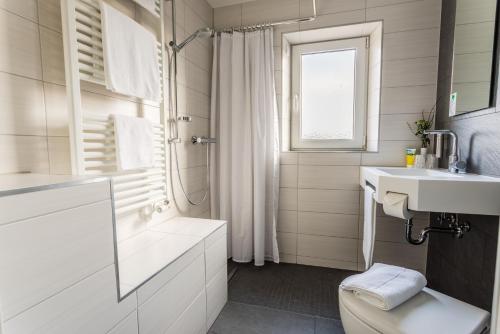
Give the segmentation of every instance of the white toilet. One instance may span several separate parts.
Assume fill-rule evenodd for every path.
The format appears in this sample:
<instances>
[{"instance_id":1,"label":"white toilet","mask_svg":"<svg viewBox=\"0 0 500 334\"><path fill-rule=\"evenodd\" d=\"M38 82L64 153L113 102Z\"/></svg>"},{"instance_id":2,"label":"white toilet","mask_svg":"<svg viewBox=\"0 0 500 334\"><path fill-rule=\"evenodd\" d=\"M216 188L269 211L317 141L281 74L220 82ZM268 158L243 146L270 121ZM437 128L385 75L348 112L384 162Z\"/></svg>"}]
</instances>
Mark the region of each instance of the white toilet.
<instances>
[{"instance_id":1,"label":"white toilet","mask_svg":"<svg viewBox=\"0 0 500 334\"><path fill-rule=\"evenodd\" d=\"M374 333L395 334L476 334L489 333L490 314L488 312L428 288L424 288L421 292L397 307L389 311L385 311L368 304L356 297L352 292L339 289L339 304L342 323L346 334L370 334Z\"/></svg>"}]
</instances>

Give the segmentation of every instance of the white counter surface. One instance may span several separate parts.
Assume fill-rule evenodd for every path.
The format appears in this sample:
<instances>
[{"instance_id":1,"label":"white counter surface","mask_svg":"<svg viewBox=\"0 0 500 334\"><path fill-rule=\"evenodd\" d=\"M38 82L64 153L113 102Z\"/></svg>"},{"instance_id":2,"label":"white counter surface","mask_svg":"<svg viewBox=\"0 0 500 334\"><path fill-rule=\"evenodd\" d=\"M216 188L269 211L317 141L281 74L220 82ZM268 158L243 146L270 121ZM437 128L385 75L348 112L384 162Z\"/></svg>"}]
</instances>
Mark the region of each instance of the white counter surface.
<instances>
[{"instance_id":1,"label":"white counter surface","mask_svg":"<svg viewBox=\"0 0 500 334\"><path fill-rule=\"evenodd\" d=\"M107 180L107 177L97 176L83 176L61 175L36 174L32 173L19 173L17 174L0 174L0 196L12 195L16 194L63 187L78 184L82 184L92 182L98 182Z\"/></svg>"},{"instance_id":2,"label":"white counter surface","mask_svg":"<svg viewBox=\"0 0 500 334\"><path fill-rule=\"evenodd\" d=\"M226 221L183 217L176 217L165 222L151 227L146 231L118 243L118 255L120 287L120 293L122 297L134 290L178 258L218 229L225 225Z\"/></svg>"}]
</instances>

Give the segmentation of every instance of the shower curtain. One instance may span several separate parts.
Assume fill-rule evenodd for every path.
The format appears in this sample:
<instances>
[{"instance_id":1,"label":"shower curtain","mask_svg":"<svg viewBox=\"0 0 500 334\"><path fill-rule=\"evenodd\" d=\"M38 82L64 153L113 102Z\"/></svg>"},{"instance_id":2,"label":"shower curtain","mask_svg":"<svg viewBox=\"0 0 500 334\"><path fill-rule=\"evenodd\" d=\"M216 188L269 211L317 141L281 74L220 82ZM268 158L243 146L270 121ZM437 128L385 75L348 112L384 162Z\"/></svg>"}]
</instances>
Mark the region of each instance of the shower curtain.
<instances>
[{"instance_id":1,"label":"shower curtain","mask_svg":"<svg viewBox=\"0 0 500 334\"><path fill-rule=\"evenodd\" d=\"M279 131L274 80L274 65L272 28L250 32L222 33L214 39L211 105L211 136L217 138L217 143L211 153L211 206L212 218L228 220L228 256L237 262L249 262L254 260L255 265L263 265L265 260L279 262L279 255L276 234L277 210L279 194Z\"/></svg>"}]
</instances>

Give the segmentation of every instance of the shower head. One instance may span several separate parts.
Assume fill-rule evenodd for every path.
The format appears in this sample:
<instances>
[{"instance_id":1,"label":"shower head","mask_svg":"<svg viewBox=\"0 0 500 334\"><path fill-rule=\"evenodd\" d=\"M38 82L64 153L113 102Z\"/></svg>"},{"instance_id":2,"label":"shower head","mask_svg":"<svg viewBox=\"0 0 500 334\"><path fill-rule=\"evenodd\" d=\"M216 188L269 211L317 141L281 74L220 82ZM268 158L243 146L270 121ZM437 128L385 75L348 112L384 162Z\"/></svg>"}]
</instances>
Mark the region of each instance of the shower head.
<instances>
[{"instance_id":1,"label":"shower head","mask_svg":"<svg viewBox=\"0 0 500 334\"><path fill-rule=\"evenodd\" d=\"M214 33L214 30L212 28L206 27L204 28L199 29L196 31L197 37L213 37Z\"/></svg>"},{"instance_id":2,"label":"shower head","mask_svg":"<svg viewBox=\"0 0 500 334\"><path fill-rule=\"evenodd\" d=\"M197 30L183 41L176 45L172 40L169 44L172 48L174 51L178 52L185 46L196 38L199 37L213 37L215 33L213 29L208 27L204 27L206 28L201 28Z\"/></svg>"}]
</instances>

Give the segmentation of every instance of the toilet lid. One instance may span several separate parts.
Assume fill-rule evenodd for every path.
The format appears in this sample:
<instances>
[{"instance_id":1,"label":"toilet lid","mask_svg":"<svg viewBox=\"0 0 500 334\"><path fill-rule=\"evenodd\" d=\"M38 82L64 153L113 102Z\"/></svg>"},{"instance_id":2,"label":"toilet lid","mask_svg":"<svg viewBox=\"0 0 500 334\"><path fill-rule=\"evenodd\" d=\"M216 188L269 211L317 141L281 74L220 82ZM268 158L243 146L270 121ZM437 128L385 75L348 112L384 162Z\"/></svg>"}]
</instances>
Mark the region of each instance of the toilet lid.
<instances>
[{"instance_id":1,"label":"toilet lid","mask_svg":"<svg viewBox=\"0 0 500 334\"><path fill-rule=\"evenodd\" d=\"M339 290L339 302L358 319L374 329L382 333L407 334L443 334L447 333L462 334L480 334L489 324L490 316L489 312L425 287L420 293L404 303L389 311L384 311L366 303L353 295L350 291Z\"/></svg>"}]
</instances>

